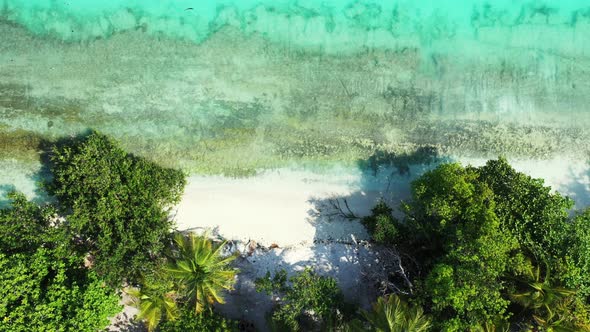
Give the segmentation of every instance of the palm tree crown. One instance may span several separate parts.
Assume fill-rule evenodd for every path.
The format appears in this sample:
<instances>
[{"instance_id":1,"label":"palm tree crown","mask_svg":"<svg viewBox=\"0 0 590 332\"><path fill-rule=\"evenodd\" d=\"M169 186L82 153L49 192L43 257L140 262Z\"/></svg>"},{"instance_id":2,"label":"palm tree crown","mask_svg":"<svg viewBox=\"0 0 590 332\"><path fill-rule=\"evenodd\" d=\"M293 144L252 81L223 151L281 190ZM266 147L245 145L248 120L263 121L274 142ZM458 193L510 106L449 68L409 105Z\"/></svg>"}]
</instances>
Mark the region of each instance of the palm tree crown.
<instances>
[{"instance_id":1,"label":"palm tree crown","mask_svg":"<svg viewBox=\"0 0 590 332\"><path fill-rule=\"evenodd\" d=\"M411 307L395 295L390 295L386 298L381 297L373 306L372 312L363 312L363 314L372 327L374 331L383 332L419 332L428 331L431 326L431 320L425 315L420 307Z\"/></svg>"},{"instance_id":2,"label":"palm tree crown","mask_svg":"<svg viewBox=\"0 0 590 332\"><path fill-rule=\"evenodd\" d=\"M146 286L140 289L136 288L129 289L126 291L132 298L132 304L140 310L136 317L140 320L145 320L149 331L154 331L154 330L164 316L169 320L175 320L179 315L175 300L175 292L172 291L165 293L158 289L150 286Z\"/></svg>"},{"instance_id":3,"label":"palm tree crown","mask_svg":"<svg viewBox=\"0 0 590 332\"><path fill-rule=\"evenodd\" d=\"M221 292L225 290L232 290L235 282L236 270L228 267L228 263L235 259L235 255L224 257L221 254L222 249L225 245L225 242L219 245L215 245L208 239L207 234L199 236L192 233L185 235L177 233L174 238L175 246L173 250L173 257L172 262L168 264L165 270L173 277L179 281L187 298L195 303L195 310L198 314L207 306L216 303L224 303Z\"/></svg>"}]
</instances>

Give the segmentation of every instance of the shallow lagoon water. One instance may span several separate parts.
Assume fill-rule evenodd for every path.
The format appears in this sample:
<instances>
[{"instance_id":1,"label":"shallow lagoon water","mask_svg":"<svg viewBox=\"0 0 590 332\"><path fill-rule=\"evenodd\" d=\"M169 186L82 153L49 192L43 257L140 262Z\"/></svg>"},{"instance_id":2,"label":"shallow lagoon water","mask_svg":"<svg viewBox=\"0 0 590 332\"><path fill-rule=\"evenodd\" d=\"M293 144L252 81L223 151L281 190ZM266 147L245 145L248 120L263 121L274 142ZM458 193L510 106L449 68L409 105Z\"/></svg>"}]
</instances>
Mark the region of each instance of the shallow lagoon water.
<instances>
[{"instance_id":1,"label":"shallow lagoon water","mask_svg":"<svg viewBox=\"0 0 590 332\"><path fill-rule=\"evenodd\" d=\"M330 173L336 163L353 171L379 150L411 155L423 147L449 160L485 159L505 155L514 160L530 160L543 168L547 161L562 160L566 171L571 163L577 171L590 157L590 6L583 1L540 2L536 1L253 1L37 1L0 0L0 152L5 182L29 193L36 178L41 142L96 128L121 140L127 149L167 166L182 168L199 175L249 176L266 169L299 168ZM587 188L584 178L577 181Z\"/></svg>"}]
</instances>

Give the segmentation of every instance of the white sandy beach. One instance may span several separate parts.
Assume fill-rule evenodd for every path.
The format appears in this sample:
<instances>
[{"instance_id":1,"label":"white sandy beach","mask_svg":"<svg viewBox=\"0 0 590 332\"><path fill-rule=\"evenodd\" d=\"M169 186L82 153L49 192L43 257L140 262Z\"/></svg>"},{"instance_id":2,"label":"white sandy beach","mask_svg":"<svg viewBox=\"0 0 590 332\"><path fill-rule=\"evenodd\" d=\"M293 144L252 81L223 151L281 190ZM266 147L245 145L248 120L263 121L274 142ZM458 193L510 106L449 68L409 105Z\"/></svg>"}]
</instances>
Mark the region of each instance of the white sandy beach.
<instances>
[{"instance_id":1,"label":"white sandy beach","mask_svg":"<svg viewBox=\"0 0 590 332\"><path fill-rule=\"evenodd\" d=\"M376 178L371 174L362 174L359 170L341 169L322 174L302 171L285 170L269 171L255 177L243 179L235 179L220 177L191 177L176 215L177 226L181 230L208 228L227 239L245 242L252 240L264 246L276 244L282 247L328 240L350 241L352 234L358 239L367 239L367 233L358 222L329 217L336 211L329 206L330 200L339 199L341 203L346 199L352 211L359 216L367 215L370 209L381 196L397 207L401 199L409 198L410 182L426 170L429 166L413 166L409 175L401 175L387 171L381 171ZM590 205L590 167L585 160L557 159L543 161L531 160L509 160L515 168L532 176L545 179L545 184L577 201L577 209ZM462 164L484 165L485 159L461 159Z\"/></svg>"}]
</instances>

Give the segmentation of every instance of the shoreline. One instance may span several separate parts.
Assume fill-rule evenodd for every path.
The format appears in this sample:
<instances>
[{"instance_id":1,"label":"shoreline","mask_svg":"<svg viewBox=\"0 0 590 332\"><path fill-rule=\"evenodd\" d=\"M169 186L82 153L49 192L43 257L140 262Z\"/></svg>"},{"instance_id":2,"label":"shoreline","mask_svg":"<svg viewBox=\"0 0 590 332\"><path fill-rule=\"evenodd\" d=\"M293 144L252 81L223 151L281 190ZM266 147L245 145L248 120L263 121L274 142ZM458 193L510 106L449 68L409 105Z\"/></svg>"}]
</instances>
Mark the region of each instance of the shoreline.
<instances>
[{"instance_id":1,"label":"shoreline","mask_svg":"<svg viewBox=\"0 0 590 332\"><path fill-rule=\"evenodd\" d=\"M218 176L190 176L181 202L176 209L175 220L179 230L211 229L214 234L229 240L235 240L246 243L251 240L266 247L274 244L284 247L306 244L311 245L315 242L325 240L350 240L353 234L358 241L369 238L363 226L356 220L343 220L334 206L336 199L345 211L344 199L356 216L361 217L369 214L371 208L381 197L395 207L410 197L410 183L426 171L435 167L436 163L428 165L410 165L408 173L403 175L392 169L381 169L376 176L369 172L351 168L338 168L331 172L322 172L282 169L264 172L256 176L236 179ZM590 164L585 161L555 158L548 160L508 159L514 168L535 178L542 178L548 186L564 195L574 199L576 203L575 210L590 206ZM485 163L486 159L470 158L457 158L457 162L479 166Z\"/></svg>"}]
</instances>

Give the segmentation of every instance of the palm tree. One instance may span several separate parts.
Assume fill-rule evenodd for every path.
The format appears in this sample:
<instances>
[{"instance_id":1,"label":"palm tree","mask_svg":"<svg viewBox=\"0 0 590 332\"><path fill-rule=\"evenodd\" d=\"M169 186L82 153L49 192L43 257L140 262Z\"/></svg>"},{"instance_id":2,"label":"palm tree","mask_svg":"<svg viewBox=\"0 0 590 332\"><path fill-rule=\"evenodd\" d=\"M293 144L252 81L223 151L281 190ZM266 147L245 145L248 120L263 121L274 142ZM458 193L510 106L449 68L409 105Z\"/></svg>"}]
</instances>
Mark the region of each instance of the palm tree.
<instances>
[{"instance_id":1,"label":"palm tree","mask_svg":"<svg viewBox=\"0 0 590 332\"><path fill-rule=\"evenodd\" d=\"M175 292L172 291L165 293L154 287L146 286L140 289L136 288L127 289L126 291L132 298L132 303L139 311L137 318L140 320L145 320L149 331L153 331L159 323L164 315L169 320L175 320L180 315L175 300Z\"/></svg>"},{"instance_id":2,"label":"palm tree","mask_svg":"<svg viewBox=\"0 0 590 332\"><path fill-rule=\"evenodd\" d=\"M225 303L221 294L222 290L232 290L235 282L236 270L227 266L237 256L222 257L221 250L225 246L225 242L216 246L208 239L207 234L197 236L192 233L185 235L178 233L174 237L174 244L172 262L168 264L165 270L174 278L178 280L183 287L184 294L188 300L195 303L195 310L198 314L207 306L217 303Z\"/></svg>"},{"instance_id":3,"label":"palm tree","mask_svg":"<svg viewBox=\"0 0 590 332\"><path fill-rule=\"evenodd\" d=\"M424 315L422 308L418 307L411 307L395 295L390 295L385 298L379 298L377 302L373 306L372 312L363 311L363 315L371 325L374 331L381 332L419 332L428 331L431 326L430 318Z\"/></svg>"},{"instance_id":4,"label":"palm tree","mask_svg":"<svg viewBox=\"0 0 590 332\"><path fill-rule=\"evenodd\" d=\"M550 314L552 313L552 309L558 301L574 295L575 291L564 288L551 285L550 281L549 268L546 269L546 274L544 278L541 278L540 272L541 270L539 265L535 269L531 266L528 272L526 286L527 284L527 290L521 293L512 294L511 297L514 301L526 308L531 309L534 311L546 310Z\"/></svg>"},{"instance_id":5,"label":"palm tree","mask_svg":"<svg viewBox=\"0 0 590 332\"><path fill-rule=\"evenodd\" d=\"M588 327L578 324L569 320L567 313L569 313L576 291L552 285L550 281L550 271L548 266L544 278L541 277L540 266L534 267L531 265L528 272L526 285L527 289L521 293L511 294L511 299L523 307L532 311L532 316L537 325L547 331L588 331Z\"/></svg>"},{"instance_id":6,"label":"palm tree","mask_svg":"<svg viewBox=\"0 0 590 332\"><path fill-rule=\"evenodd\" d=\"M489 322L483 323L472 328L471 332L506 332L510 331L510 324L507 322L503 321L500 319L496 322Z\"/></svg>"}]
</instances>

